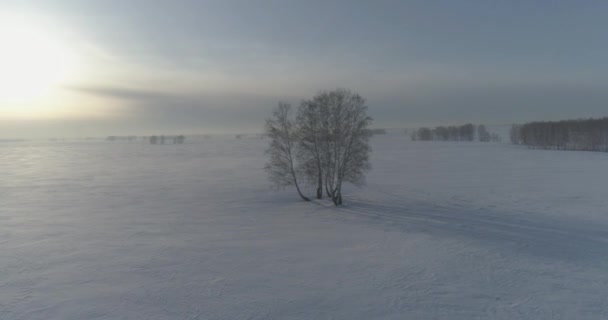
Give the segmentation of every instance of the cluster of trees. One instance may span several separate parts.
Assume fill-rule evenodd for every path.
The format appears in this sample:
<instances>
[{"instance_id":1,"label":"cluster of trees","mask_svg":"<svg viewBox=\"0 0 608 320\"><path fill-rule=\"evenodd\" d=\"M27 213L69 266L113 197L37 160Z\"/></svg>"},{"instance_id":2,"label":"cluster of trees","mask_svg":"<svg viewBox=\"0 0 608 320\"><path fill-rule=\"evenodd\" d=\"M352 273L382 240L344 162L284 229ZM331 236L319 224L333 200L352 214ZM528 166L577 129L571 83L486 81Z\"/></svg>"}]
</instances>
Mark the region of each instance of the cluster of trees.
<instances>
[{"instance_id":1,"label":"cluster of trees","mask_svg":"<svg viewBox=\"0 0 608 320\"><path fill-rule=\"evenodd\" d=\"M411 136L414 141L418 140L421 141L473 141L475 136L475 126L471 124L466 124L461 126L439 126L432 129L427 127L423 127L418 129L413 132Z\"/></svg>"},{"instance_id":2,"label":"cluster of trees","mask_svg":"<svg viewBox=\"0 0 608 320\"><path fill-rule=\"evenodd\" d=\"M486 128L485 125L478 125L477 128L477 135L478 141L483 142L501 142L502 140L500 136L498 134L489 132Z\"/></svg>"},{"instance_id":3,"label":"cluster of trees","mask_svg":"<svg viewBox=\"0 0 608 320\"><path fill-rule=\"evenodd\" d=\"M183 144L186 138L184 135L170 136L161 135L159 136L153 135L155 136L142 136L141 139L143 141L147 141L151 144ZM106 141L112 141L110 142L119 141L126 141L130 142L137 141L138 137L134 135L129 136L110 136L106 137ZM94 139L89 137L87 140Z\"/></svg>"},{"instance_id":4,"label":"cluster of trees","mask_svg":"<svg viewBox=\"0 0 608 320\"><path fill-rule=\"evenodd\" d=\"M513 125L510 134L511 143L524 145L534 148L562 150L595 151L608 152L608 117L597 119L587 119L556 121L536 122L532 122L521 125Z\"/></svg>"},{"instance_id":5,"label":"cluster of trees","mask_svg":"<svg viewBox=\"0 0 608 320\"><path fill-rule=\"evenodd\" d=\"M149 139L150 144L164 144L168 143L177 144L182 144L185 142L185 138L186 139L184 135L170 136L166 136L163 135L159 136L150 136Z\"/></svg>"},{"instance_id":6,"label":"cluster of trees","mask_svg":"<svg viewBox=\"0 0 608 320\"><path fill-rule=\"evenodd\" d=\"M482 142L496 141L500 141L500 138L497 134L489 132L484 125L480 125L476 126L470 123L459 126L440 126L433 128L423 127L412 131L411 136L412 140L417 141L475 141L475 138Z\"/></svg>"},{"instance_id":7,"label":"cluster of trees","mask_svg":"<svg viewBox=\"0 0 608 320\"><path fill-rule=\"evenodd\" d=\"M307 202L311 199L303 194L299 183L308 183L316 188L316 199L322 199L325 193L336 206L342 204L342 187L345 182L360 185L364 183L365 173L370 169L369 158L369 139L372 133L368 128L372 120L367 114L367 107L363 98L357 94L345 89L339 89L332 91L323 91L313 98L302 102L295 115L290 105L285 103L280 103L266 123L266 136L271 140L267 151L270 156L270 160L265 167L273 184L279 187L294 185L300 197Z\"/></svg>"}]
</instances>

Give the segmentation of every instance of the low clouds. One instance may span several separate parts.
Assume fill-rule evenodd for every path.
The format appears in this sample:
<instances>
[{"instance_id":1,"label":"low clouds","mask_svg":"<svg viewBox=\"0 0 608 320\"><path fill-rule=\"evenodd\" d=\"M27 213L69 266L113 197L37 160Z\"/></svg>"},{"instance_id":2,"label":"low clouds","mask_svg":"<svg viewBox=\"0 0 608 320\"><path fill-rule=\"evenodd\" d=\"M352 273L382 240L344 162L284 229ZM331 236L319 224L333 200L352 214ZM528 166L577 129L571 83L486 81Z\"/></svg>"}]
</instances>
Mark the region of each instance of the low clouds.
<instances>
[{"instance_id":1,"label":"low clouds","mask_svg":"<svg viewBox=\"0 0 608 320\"><path fill-rule=\"evenodd\" d=\"M114 98L133 101L151 101L157 99L162 99L168 97L169 94L161 92L123 87L103 86L69 86L67 89L87 94L110 98Z\"/></svg>"},{"instance_id":2,"label":"low clouds","mask_svg":"<svg viewBox=\"0 0 608 320\"><path fill-rule=\"evenodd\" d=\"M543 120L600 116L604 114L608 97L608 88L588 84L570 83L537 84L531 83L505 83L467 84L451 82L426 83L420 90L410 90L405 85L402 91L384 92L358 90L367 99L370 110L377 126L400 127L424 125L455 124L463 122L472 122L492 124L502 124L522 122L532 120ZM278 101L287 101L297 106L301 100L311 97L316 91L302 97L287 97L244 94L180 94L115 87L89 87L77 89L87 93L122 99L130 102L121 117L124 122L139 130L157 128L167 130L187 130L193 132L258 132L262 130L264 120Z\"/></svg>"},{"instance_id":3,"label":"low clouds","mask_svg":"<svg viewBox=\"0 0 608 320\"><path fill-rule=\"evenodd\" d=\"M100 86L72 87L71 89L92 95L114 99L124 100L128 103L122 110L116 121L130 124L134 131L166 130L170 131L209 132L258 132L262 130L264 120L271 108L277 104L280 98L248 94L230 93L199 94L195 93L175 93L137 89L122 87Z\"/></svg>"},{"instance_id":4,"label":"low clouds","mask_svg":"<svg viewBox=\"0 0 608 320\"><path fill-rule=\"evenodd\" d=\"M608 88L598 85L565 82L549 84L529 83L482 83L430 82L414 89L404 85L402 90L379 91L351 88L366 97L370 109L369 113L375 119L374 124L379 127L412 127L426 125L458 124L468 122L491 124L506 124L537 120L556 120L561 119L605 116ZM31 137L93 136L117 134L188 133L209 133L262 132L264 120L279 101L287 101L297 106L301 100L313 96L316 91L300 96L261 95L237 93L177 93L118 86L79 86L70 89L93 98L121 104L116 114L108 117L20 121L0 121L0 136L6 138Z\"/></svg>"}]
</instances>

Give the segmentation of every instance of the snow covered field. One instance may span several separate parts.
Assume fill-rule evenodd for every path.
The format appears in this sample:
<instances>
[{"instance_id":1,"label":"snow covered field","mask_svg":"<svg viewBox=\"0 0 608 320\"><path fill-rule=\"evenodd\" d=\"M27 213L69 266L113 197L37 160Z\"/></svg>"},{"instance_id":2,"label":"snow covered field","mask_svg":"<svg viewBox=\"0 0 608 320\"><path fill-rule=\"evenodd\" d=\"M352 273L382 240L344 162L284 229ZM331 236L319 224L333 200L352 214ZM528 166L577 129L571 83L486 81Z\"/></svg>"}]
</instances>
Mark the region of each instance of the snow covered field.
<instances>
[{"instance_id":1,"label":"snow covered field","mask_svg":"<svg viewBox=\"0 0 608 320\"><path fill-rule=\"evenodd\" d=\"M405 135L374 136L372 167L366 188L344 190L346 205L335 209L328 200L302 203L293 190L271 191L263 169L265 140L216 138L182 145L151 145L140 143L71 142L0 142L0 319L453 319L608 319L608 154L596 153L530 150L506 144L411 142Z\"/></svg>"}]
</instances>

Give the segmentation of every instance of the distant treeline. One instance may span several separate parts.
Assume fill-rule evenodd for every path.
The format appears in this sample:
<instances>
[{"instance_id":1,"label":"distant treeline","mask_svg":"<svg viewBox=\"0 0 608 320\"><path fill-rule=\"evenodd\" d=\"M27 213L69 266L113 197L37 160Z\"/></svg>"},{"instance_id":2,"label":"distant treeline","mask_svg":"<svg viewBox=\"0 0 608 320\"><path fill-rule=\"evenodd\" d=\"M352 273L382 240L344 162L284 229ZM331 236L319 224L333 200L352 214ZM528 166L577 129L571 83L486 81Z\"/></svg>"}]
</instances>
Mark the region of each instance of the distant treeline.
<instances>
[{"instance_id":1,"label":"distant treeline","mask_svg":"<svg viewBox=\"0 0 608 320\"><path fill-rule=\"evenodd\" d=\"M183 144L185 140L186 139L184 135L170 136L166 136L162 135L160 136L150 136L149 139L150 144L164 144L168 143L175 144Z\"/></svg>"},{"instance_id":2,"label":"distant treeline","mask_svg":"<svg viewBox=\"0 0 608 320\"><path fill-rule=\"evenodd\" d=\"M484 125L480 125L476 126L470 123L459 126L440 126L433 128L423 127L413 131L412 130L411 137L413 141L473 141L477 140L483 142L496 141L496 142L501 140L497 134L489 132Z\"/></svg>"},{"instance_id":3,"label":"distant treeline","mask_svg":"<svg viewBox=\"0 0 608 320\"><path fill-rule=\"evenodd\" d=\"M142 136L141 139L143 141L147 141L151 144L183 144L186 138L184 135L168 136L162 135L158 136L154 135L152 136ZM138 136L133 135L129 136L110 136L106 137L106 141L114 142L117 141L124 141L133 142L138 140ZM93 138L87 138L88 141Z\"/></svg>"},{"instance_id":4,"label":"distant treeline","mask_svg":"<svg viewBox=\"0 0 608 320\"><path fill-rule=\"evenodd\" d=\"M595 151L608 152L608 117L604 118L538 122L533 122L520 125L513 125L510 134L511 143L524 145L534 148L562 150Z\"/></svg>"},{"instance_id":5,"label":"distant treeline","mask_svg":"<svg viewBox=\"0 0 608 320\"><path fill-rule=\"evenodd\" d=\"M137 140L137 136L108 136L107 138L106 136L106 141L128 141L130 142L135 141Z\"/></svg>"}]
</instances>

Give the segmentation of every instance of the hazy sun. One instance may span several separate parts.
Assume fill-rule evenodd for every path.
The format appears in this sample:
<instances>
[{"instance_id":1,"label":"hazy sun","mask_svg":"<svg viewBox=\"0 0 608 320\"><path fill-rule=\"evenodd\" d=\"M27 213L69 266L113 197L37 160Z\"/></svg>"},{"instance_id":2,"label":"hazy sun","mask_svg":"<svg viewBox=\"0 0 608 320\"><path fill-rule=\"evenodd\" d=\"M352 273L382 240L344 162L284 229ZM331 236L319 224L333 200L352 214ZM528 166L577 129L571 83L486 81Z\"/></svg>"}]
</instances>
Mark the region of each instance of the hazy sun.
<instances>
[{"instance_id":1,"label":"hazy sun","mask_svg":"<svg viewBox=\"0 0 608 320\"><path fill-rule=\"evenodd\" d=\"M78 64L77 58L67 45L61 39L45 26L21 19L0 16L0 109L6 113L13 113L36 112L30 102L48 93L52 89L59 86L73 75Z\"/></svg>"}]
</instances>

